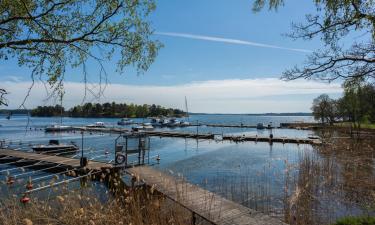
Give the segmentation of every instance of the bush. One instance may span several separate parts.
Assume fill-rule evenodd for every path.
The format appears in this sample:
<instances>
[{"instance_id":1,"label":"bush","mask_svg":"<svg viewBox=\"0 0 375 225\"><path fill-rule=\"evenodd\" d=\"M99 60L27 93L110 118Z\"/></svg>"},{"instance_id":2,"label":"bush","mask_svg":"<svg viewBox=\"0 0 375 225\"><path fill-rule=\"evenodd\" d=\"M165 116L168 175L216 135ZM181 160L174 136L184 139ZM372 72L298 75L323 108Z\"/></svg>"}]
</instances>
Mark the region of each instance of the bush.
<instances>
[{"instance_id":1,"label":"bush","mask_svg":"<svg viewBox=\"0 0 375 225\"><path fill-rule=\"evenodd\" d=\"M375 217L348 217L341 219L337 221L334 225L375 225Z\"/></svg>"}]
</instances>

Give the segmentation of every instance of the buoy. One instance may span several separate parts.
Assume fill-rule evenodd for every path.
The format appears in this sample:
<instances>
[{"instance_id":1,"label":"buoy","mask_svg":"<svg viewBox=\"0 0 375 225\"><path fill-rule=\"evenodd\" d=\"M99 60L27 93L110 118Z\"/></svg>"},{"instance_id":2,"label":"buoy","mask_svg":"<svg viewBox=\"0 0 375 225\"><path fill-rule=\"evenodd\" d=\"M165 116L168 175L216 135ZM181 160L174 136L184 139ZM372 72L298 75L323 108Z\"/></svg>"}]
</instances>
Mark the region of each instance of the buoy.
<instances>
[{"instance_id":1,"label":"buoy","mask_svg":"<svg viewBox=\"0 0 375 225\"><path fill-rule=\"evenodd\" d=\"M8 177L7 182L5 182L9 185L12 185L15 181L14 177Z\"/></svg>"},{"instance_id":2,"label":"buoy","mask_svg":"<svg viewBox=\"0 0 375 225\"><path fill-rule=\"evenodd\" d=\"M33 189L33 185L29 180L26 186L26 189L30 190Z\"/></svg>"},{"instance_id":3,"label":"buoy","mask_svg":"<svg viewBox=\"0 0 375 225\"><path fill-rule=\"evenodd\" d=\"M160 155L158 154L156 159L159 163L160 159Z\"/></svg>"},{"instance_id":4,"label":"buoy","mask_svg":"<svg viewBox=\"0 0 375 225\"><path fill-rule=\"evenodd\" d=\"M105 155L108 155L109 153L110 152L106 150L105 153Z\"/></svg>"},{"instance_id":5,"label":"buoy","mask_svg":"<svg viewBox=\"0 0 375 225\"><path fill-rule=\"evenodd\" d=\"M25 195L20 199L20 202L25 204L29 202L30 202L30 198Z\"/></svg>"}]
</instances>

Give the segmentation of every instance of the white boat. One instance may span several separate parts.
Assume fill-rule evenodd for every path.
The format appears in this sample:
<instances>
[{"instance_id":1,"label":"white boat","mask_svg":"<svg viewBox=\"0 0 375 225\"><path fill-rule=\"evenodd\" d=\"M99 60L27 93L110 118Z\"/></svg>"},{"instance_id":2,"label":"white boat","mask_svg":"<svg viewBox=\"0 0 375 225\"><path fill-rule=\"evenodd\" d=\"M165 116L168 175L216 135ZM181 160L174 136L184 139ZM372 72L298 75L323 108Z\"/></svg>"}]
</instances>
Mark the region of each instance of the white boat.
<instances>
[{"instance_id":1,"label":"white boat","mask_svg":"<svg viewBox=\"0 0 375 225\"><path fill-rule=\"evenodd\" d=\"M155 127L159 126L163 126L162 125L161 119L157 118L151 118L151 125Z\"/></svg>"},{"instance_id":2,"label":"white boat","mask_svg":"<svg viewBox=\"0 0 375 225\"><path fill-rule=\"evenodd\" d=\"M170 120L166 118L165 118L161 120L161 125L164 126L168 126L170 124Z\"/></svg>"},{"instance_id":3,"label":"white boat","mask_svg":"<svg viewBox=\"0 0 375 225\"><path fill-rule=\"evenodd\" d=\"M128 118L122 118L121 120L116 123L119 125L128 125L133 124L133 120L132 120Z\"/></svg>"},{"instance_id":4,"label":"white boat","mask_svg":"<svg viewBox=\"0 0 375 225\"><path fill-rule=\"evenodd\" d=\"M59 141L57 140L49 140L49 143L46 145L36 145L31 148L36 152L40 152L54 154L73 154L77 151L79 150L78 146L72 142L69 144L59 143Z\"/></svg>"},{"instance_id":5,"label":"white boat","mask_svg":"<svg viewBox=\"0 0 375 225\"><path fill-rule=\"evenodd\" d=\"M102 122L95 122L94 124L90 124L85 127L94 128L105 128L106 127L104 123Z\"/></svg>"},{"instance_id":6,"label":"white boat","mask_svg":"<svg viewBox=\"0 0 375 225\"><path fill-rule=\"evenodd\" d=\"M73 128L70 126L66 126L54 124L49 126L48 125L45 129L45 132L56 132L65 131L69 131Z\"/></svg>"},{"instance_id":7,"label":"white boat","mask_svg":"<svg viewBox=\"0 0 375 225\"><path fill-rule=\"evenodd\" d=\"M258 123L257 125L257 129L265 129L264 124L262 123Z\"/></svg>"},{"instance_id":8,"label":"white boat","mask_svg":"<svg viewBox=\"0 0 375 225\"><path fill-rule=\"evenodd\" d=\"M149 131L154 130L154 127L150 124L152 123L144 123L144 124L139 126L133 127L132 128L133 131Z\"/></svg>"},{"instance_id":9,"label":"white boat","mask_svg":"<svg viewBox=\"0 0 375 225\"><path fill-rule=\"evenodd\" d=\"M169 118L169 123L166 125L169 127L176 127L180 125L180 121L176 120L178 119L172 118L170 120Z\"/></svg>"},{"instance_id":10,"label":"white boat","mask_svg":"<svg viewBox=\"0 0 375 225\"><path fill-rule=\"evenodd\" d=\"M192 125L191 124L191 123L187 121L181 121L180 124L180 126L184 127Z\"/></svg>"}]
</instances>

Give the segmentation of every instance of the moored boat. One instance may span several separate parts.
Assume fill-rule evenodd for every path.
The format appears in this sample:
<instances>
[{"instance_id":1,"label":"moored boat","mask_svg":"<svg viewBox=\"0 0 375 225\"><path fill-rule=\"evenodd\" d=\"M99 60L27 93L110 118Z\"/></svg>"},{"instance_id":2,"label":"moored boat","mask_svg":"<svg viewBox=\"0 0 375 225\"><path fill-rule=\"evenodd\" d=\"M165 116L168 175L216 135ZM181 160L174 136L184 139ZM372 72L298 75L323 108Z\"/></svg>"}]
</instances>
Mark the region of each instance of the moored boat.
<instances>
[{"instance_id":1,"label":"moored boat","mask_svg":"<svg viewBox=\"0 0 375 225\"><path fill-rule=\"evenodd\" d=\"M69 126L55 125L57 124L53 125L51 125L46 127L45 130L45 132L53 132L68 131L72 129L72 128L73 127Z\"/></svg>"},{"instance_id":2,"label":"moored boat","mask_svg":"<svg viewBox=\"0 0 375 225\"><path fill-rule=\"evenodd\" d=\"M94 124L90 124L85 127L94 128L105 128L106 127L104 123L102 122L95 122Z\"/></svg>"},{"instance_id":3,"label":"moored boat","mask_svg":"<svg viewBox=\"0 0 375 225\"><path fill-rule=\"evenodd\" d=\"M145 123L139 126L132 127L132 130L135 131L149 131L154 130L154 127L150 124L152 123Z\"/></svg>"},{"instance_id":4,"label":"moored boat","mask_svg":"<svg viewBox=\"0 0 375 225\"><path fill-rule=\"evenodd\" d=\"M133 120L132 120L128 118L122 118L121 120L116 123L119 125L128 125L133 124Z\"/></svg>"},{"instance_id":5,"label":"moored boat","mask_svg":"<svg viewBox=\"0 0 375 225\"><path fill-rule=\"evenodd\" d=\"M72 144L59 143L59 141L57 140L49 140L49 143L46 145L36 145L31 148L36 152L48 153L53 154L73 154L77 151L79 150L78 146L72 142L70 143Z\"/></svg>"}]
</instances>

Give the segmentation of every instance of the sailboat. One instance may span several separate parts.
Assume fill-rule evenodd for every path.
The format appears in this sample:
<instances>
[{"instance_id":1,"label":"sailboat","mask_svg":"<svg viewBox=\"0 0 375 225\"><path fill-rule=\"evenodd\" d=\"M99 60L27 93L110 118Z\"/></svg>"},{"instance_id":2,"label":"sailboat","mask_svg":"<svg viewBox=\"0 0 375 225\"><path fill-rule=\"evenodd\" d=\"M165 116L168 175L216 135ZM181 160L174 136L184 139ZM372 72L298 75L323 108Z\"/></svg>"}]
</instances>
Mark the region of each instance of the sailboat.
<instances>
[{"instance_id":1,"label":"sailboat","mask_svg":"<svg viewBox=\"0 0 375 225\"><path fill-rule=\"evenodd\" d=\"M180 122L180 126L190 126L191 124L189 121L189 115L188 108L187 99L185 95L185 108L186 116L188 121L182 121Z\"/></svg>"},{"instance_id":2,"label":"sailboat","mask_svg":"<svg viewBox=\"0 0 375 225\"><path fill-rule=\"evenodd\" d=\"M32 146L32 149L36 152L50 153L57 154L62 154L60 155L67 154L65 155L73 154L80 149L79 148L74 142L68 143L70 144L61 143L57 140L53 139L48 141L50 142L46 145L41 144ZM55 124L45 128L45 132L60 131L68 130L72 128L69 126L63 126L62 123L62 94L61 96L60 103L61 107L60 116L60 125Z\"/></svg>"}]
</instances>

